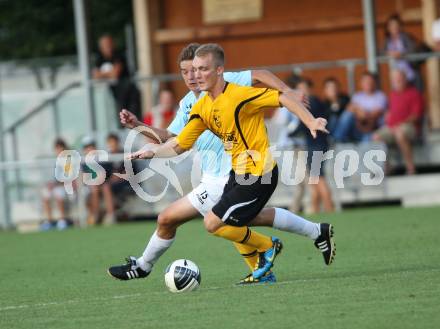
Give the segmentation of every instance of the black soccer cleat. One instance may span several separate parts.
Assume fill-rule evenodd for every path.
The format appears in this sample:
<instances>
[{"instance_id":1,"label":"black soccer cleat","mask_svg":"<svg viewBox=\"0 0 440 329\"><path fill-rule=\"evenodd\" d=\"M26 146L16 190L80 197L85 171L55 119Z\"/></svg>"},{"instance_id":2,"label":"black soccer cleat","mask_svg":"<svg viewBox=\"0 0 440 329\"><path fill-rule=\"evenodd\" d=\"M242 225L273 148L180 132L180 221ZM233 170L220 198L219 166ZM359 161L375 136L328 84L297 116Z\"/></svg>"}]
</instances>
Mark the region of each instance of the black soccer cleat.
<instances>
[{"instance_id":1,"label":"black soccer cleat","mask_svg":"<svg viewBox=\"0 0 440 329\"><path fill-rule=\"evenodd\" d=\"M335 245L333 238L334 233L332 225L327 223L320 223L320 231L321 233L315 241L314 244L321 252L324 258L325 265L330 265L334 260L336 254L336 250Z\"/></svg>"},{"instance_id":2,"label":"black soccer cleat","mask_svg":"<svg viewBox=\"0 0 440 329\"><path fill-rule=\"evenodd\" d=\"M127 263L123 265L115 266L110 267L107 271L109 275L117 279L122 280L127 280L143 278L147 277L151 273L145 271L140 268L137 264L136 257L131 256L126 259Z\"/></svg>"}]
</instances>

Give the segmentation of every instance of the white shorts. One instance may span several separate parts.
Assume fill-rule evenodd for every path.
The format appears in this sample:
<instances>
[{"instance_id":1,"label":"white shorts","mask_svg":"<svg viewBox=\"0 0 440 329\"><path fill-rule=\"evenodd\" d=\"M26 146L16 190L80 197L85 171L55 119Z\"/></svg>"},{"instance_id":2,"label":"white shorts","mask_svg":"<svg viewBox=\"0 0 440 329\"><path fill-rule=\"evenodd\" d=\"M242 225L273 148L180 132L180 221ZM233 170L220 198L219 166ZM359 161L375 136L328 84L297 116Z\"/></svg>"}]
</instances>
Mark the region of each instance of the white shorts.
<instances>
[{"instance_id":1,"label":"white shorts","mask_svg":"<svg viewBox=\"0 0 440 329\"><path fill-rule=\"evenodd\" d=\"M224 187L228 180L229 175L222 177L217 177L213 176L203 175L200 184L190 192L187 196L191 204L198 210L201 215L205 216L220 199L223 193Z\"/></svg>"}]
</instances>

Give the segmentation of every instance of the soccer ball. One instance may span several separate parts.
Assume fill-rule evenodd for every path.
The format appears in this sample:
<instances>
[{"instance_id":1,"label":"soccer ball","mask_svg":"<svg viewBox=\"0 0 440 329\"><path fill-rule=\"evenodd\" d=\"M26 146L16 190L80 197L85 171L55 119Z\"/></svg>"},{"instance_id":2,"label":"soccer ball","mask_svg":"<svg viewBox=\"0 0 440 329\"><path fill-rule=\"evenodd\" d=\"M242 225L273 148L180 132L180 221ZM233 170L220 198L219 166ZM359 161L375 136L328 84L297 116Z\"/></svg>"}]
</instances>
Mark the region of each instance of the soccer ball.
<instances>
[{"instance_id":1,"label":"soccer ball","mask_svg":"<svg viewBox=\"0 0 440 329\"><path fill-rule=\"evenodd\" d=\"M196 289L199 287L201 280L201 276L200 271L197 265L193 262L189 260L184 259L180 259L173 262L166 268L165 273L165 283L169 290L174 293L181 292L188 292Z\"/></svg>"}]
</instances>

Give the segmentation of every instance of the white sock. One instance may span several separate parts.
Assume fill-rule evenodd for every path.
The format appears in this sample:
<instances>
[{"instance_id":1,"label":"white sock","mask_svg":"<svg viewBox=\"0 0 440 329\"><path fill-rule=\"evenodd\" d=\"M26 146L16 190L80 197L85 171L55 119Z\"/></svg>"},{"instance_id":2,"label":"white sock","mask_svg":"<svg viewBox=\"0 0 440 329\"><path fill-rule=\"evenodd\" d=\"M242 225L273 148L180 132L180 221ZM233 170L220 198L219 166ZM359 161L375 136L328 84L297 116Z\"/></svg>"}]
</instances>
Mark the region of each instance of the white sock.
<instances>
[{"instance_id":1,"label":"white sock","mask_svg":"<svg viewBox=\"0 0 440 329\"><path fill-rule=\"evenodd\" d=\"M275 208L275 214L273 223L273 227L280 230L299 234L310 238L314 240L320 235L320 224L311 222L287 210L280 208Z\"/></svg>"},{"instance_id":2,"label":"white sock","mask_svg":"<svg viewBox=\"0 0 440 329\"><path fill-rule=\"evenodd\" d=\"M170 240L160 238L157 234L156 230L151 237L147 246L144 251L142 256L137 259L137 264L145 271L150 272L154 264L169 247L171 246L175 239L168 239Z\"/></svg>"}]
</instances>

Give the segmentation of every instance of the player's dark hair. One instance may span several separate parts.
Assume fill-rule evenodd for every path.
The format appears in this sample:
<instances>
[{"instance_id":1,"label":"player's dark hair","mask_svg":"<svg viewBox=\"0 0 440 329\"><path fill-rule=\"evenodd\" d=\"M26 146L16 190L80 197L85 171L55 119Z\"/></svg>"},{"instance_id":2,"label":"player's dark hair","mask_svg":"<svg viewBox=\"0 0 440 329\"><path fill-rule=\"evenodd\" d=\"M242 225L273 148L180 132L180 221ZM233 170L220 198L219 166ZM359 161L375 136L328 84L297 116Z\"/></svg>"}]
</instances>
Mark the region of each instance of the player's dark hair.
<instances>
[{"instance_id":1,"label":"player's dark hair","mask_svg":"<svg viewBox=\"0 0 440 329\"><path fill-rule=\"evenodd\" d=\"M201 45L196 51L195 55L199 57L203 57L209 54L212 54L215 62L216 66L224 66L225 62L224 50L223 49L220 45L213 43L209 43L207 44Z\"/></svg>"},{"instance_id":2,"label":"player's dark hair","mask_svg":"<svg viewBox=\"0 0 440 329\"><path fill-rule=\"evenodd\" d=\"M178 56L177 63L179 64L183 61L189 60L193 60L195 56L196 51L200 46L200 44L196 43L190 43L182 49Z\"/></svg>"}]
</instances>

